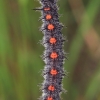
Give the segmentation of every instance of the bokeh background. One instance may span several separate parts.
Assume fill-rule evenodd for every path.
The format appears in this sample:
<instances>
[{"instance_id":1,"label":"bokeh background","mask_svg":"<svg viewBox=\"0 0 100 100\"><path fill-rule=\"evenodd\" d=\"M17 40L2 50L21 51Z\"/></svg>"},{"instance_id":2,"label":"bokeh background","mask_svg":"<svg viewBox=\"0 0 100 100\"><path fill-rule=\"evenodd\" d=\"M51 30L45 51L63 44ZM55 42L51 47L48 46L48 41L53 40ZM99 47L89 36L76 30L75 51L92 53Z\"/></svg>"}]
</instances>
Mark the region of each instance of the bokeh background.
<instances>
[{"instance_id":1,"label":"bokeh background","mask_svg":"<svg viewBox=\"0 0 100 100\"><path fill-rule=\"evenodd\" d=\"M42 22L38 21L40 16L41 16L40 12L37 12L30 9L32 9L40 6L39 2L36 0L0 0L0 100L37 100L41 95L42 94L38 86L39 84L43 82L43 78L41 75L41 71L44 67L44 65L45 65L40 56L43 54L44 48L39 42L39 40L42 40L43 35L39 30L40 25L41 27ZM67 90L66 94L62 93L61 97L64 98L61 100L100 100L100 0L59 0L58 3L59 6L60 22L64 24L65 26L62 31L62 33L66 38L67 42L65 42L64 47L65 52L68 53L68 60L65 61L64 67L68 74L63 80L63 87Z\"/></svg>"}]
</instances>

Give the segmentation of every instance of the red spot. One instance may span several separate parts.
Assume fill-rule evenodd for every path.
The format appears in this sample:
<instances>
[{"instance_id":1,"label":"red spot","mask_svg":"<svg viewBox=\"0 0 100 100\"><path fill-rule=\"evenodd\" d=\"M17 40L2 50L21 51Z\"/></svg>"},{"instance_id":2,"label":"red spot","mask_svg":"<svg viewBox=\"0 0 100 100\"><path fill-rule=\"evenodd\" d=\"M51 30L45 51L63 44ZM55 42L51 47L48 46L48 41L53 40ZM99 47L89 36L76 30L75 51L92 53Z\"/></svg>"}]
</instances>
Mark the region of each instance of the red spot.
<instances>
[{"instance_id":1,"label":"red spot","mask_svg":"<svg viewBox=\"0 0 100 100\"><path fill-rule=\"evenodd\" d=\"M53 17L49 14L46 15L46 20L49 20Z\"/></svg>"},{"instance_id":2,"label":"red spot","mask_svg":"<svg viewBox=\"0 0 100 100\"><path fill-rule=\"evenodd\" d=\"M53 75L56 75L57 74L57 70L55 69L51 69L50 73Z\"/></svg>"},{"instance_id":3,"label":"red spot","mask_svg":"<svg viewBox=\"0 0 100 100\"><path fill-rule=\"evenodd\" d=\"M52 97L48 97L47 100L53 100L53 98Z\"/></svg>"},{"instance_id":4,"label":"red spot","mask_svg":"<svg viewBox=\"0 0 100 100\"><path fill-rule=\"evenodd\" d=\"M53 91L55 90L55 87L51 85L48 87L48 90Z\"/></svg>"},{"instance_id":5,"label":"red spot","mask_svg":"<svg viewBox=\"0 0 100 100\"><path fill-rule=\"evenodd\" d=\"M47 28L49 29L47 30L53 30L54 29L54 25L53 24L49 24Z\"/></svg>"},{"instance_id":6,"label":"red spot","mask_svg":"<svg viewBox=\"0 0 100 100\"><path fill-rule=\"evenodd\" d=\"M54 38L50 38L50 41L48 41L52 44L55 44L56 43L56 39Z\"/></svg>"},{"instance_id":7,"label":"red spot","mask_svg":"<svg viewBox=\"0 0 100 100\"><path fill-rule=\"evenodd\" d=\"M51 9L48 7L43 9L45 10L43 11L49 11Z\"/></svg>"},{"instance_id":8,"label":"red spot","mask_svg":"<svg viewBox=\"0 0 100 100\"><path fill-rule=\"evenodd\" d=\"M52 59L56 59L58 56L56 52L52 52L50 56Z\"/></svg>"}]
</instances>

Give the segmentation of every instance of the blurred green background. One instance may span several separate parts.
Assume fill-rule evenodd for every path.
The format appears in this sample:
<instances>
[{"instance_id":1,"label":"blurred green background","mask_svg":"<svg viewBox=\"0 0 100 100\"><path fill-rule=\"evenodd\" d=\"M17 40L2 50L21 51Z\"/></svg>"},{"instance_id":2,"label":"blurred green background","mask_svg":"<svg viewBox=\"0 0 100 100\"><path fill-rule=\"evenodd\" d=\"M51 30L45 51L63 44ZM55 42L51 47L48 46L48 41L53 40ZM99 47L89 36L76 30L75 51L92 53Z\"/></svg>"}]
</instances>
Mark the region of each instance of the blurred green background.
<instances>
[{"instance_id":1,"label":"blurred green background","mask_svg":"<svg viewBox=\"0 0 100 100\"><path fill-rule=\"evenodd\" d=\"M38 12L31 10L32 9L40 6L38 0L0 0L0 100L37 100L41 95L42 94L38 86L39 84L43 82L43 78L41 75L41 71L44 67L44 65L45 65L40 56L41 55L43 54L44 48L39 42L39 40L42 40L43 34L39 31L39 27L42 25L42 21L38 21L41 14ZM64 66L65 70L67 70L68 74L63 80L63 87L67 90L66 94L62 93L61 97L65 100L100 100L100 0L59 0L58 3L60 9L59 10L59 14L61 14L60 21L61 22L67 27L62 30L62 34L65 36L68 41L64 43L64 48L65 52L70 53L66 56L68 56L68 60L66 60Z\"/></svg>"}]
</instances>

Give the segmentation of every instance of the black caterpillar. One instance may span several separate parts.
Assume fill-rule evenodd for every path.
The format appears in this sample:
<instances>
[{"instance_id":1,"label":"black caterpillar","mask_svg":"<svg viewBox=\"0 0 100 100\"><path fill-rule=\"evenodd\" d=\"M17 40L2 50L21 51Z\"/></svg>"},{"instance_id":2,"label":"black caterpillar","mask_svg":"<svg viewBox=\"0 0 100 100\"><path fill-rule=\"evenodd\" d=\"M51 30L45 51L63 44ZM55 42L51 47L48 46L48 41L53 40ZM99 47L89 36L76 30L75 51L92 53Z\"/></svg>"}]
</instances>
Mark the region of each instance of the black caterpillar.
<instances>
[{"instance_id":1,"label":"black caterpillar","mask_svg":"<svg viewBox=\"0 0 100 100\"><path fill-rule=\"evenodd\" d=\"M45 49L44 53L42 57L45 63L46 64L42 73L42 74L44 78L44 82L42 84L41 88L42 92L43 92L41 97L38 99L43 100L61 100L61 99L60 95L62 91L65 92L65 91L62 86L62 80L66 73L63 67L64 61L66 57L65 56L65 52L63 50L63 45L65 40L66 40L63 36L61 32L63 25L60 23L59 22L58 8L57 4L57 0L40 0L40 2L42 6L39 8L33 9L41 11L42 16L40 18L43 22L43 24L41 28L42 33L43 31L44 36L41 42L41 43L45 48Z\"/></svg>"}]
</instances>

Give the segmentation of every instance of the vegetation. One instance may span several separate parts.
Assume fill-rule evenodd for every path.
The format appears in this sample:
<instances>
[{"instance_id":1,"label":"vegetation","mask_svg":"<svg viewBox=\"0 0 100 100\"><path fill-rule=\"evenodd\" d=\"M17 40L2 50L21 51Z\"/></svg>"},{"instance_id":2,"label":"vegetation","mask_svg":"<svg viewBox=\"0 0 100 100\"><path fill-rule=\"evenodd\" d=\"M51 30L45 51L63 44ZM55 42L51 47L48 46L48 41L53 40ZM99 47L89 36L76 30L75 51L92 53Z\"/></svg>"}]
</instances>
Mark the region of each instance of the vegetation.
<instances>
[{"instance_id":1,"label":"vegetation","mask_svg":"<svg viewBox=\"0 0 100 100\"><path fill-rule=\"evenodd\" d=\"M0 100L35 100L41 96L41 92L38 86L41 82L42 84L43 79L41 75L41 71L45 65L40 56L41 55L43 54L44 48L39 42L39 40L41 40L43 36L42 32L39 31L39 27L40 27L42 23L41 21L37 21L41 15L30 9L32 9L40 6L39 2L36 0L0 0ZM61 14L60 21L61 22L67 27L62 30L63 35L65 36L68 41L65 44L64 48L67 53L70 53L66 56L68 56L68 60L66 60L64 66L68 73L67 77L64 78L63 82L64 88L68 91L67 94L62 94L62 96L63 100L100 100L100 44L100 0L60 0L58 3L60 9L59 10L59 14Z\"/></svg>"}]
</instances>

